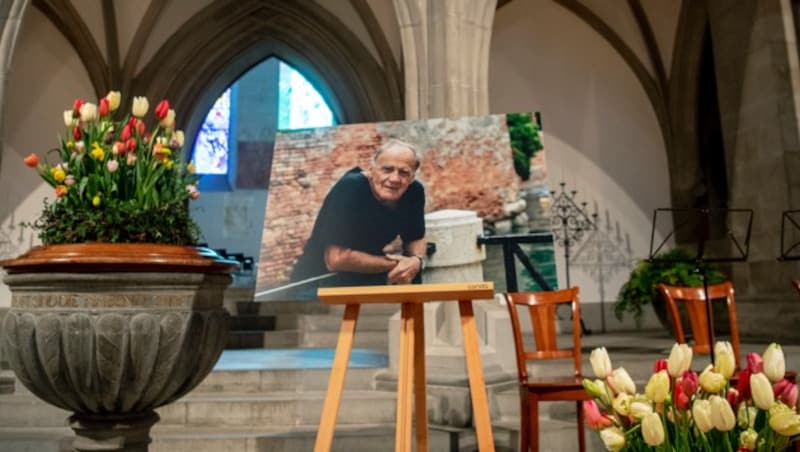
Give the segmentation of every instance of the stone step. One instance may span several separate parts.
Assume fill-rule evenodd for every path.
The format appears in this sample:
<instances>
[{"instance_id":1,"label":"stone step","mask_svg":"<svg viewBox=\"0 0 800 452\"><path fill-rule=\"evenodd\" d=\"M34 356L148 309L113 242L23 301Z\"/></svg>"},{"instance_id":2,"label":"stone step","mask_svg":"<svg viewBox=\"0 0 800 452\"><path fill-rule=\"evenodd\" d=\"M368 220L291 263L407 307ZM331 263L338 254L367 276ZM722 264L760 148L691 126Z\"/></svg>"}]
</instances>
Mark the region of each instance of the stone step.
<instances>
[{"instance_id":1,"label":"stone step","mask_svg":"<svg viewBox=\"0 0 800 452\"><path fill-rule=\"evenodd\" d=\"M332 331L275 330L263 333L263 348L273 349L298 347L303 348L335 348L337 344L339 334L338 330ZM357 328L354 340L354 347L366 348L376 350L387 351L389 342L388 331L359 331Z\"/></svg>"},{"instance_id":2,"label":"stone step","mask_svg":"<svg viewBox=\"0 0 800 452\"><path fill-rule=\"evenodd\" d=\"M552 419L546 416L539 416L539 450L550 452L573 452L579 450L578 445L577 426L574 419L566 420ZM518 441L518 434L520 426L519 418L492 419L493 432L510 432L508 439ZM584 432L587 452L605 452L606 450L598 433L584 426ZM519 450L516 444L512 450Z\"/></svg>"},{"instance_id":3,"label":"stone step","mask_svg":"<svg viewBox=\"0 0 800 452\"><path fill-rule=\"evenodd\" d=\"M275 330L288 330L297 329L305 331L339 331L343 315L335 313L322 314L281 315L276 318ZM373 314L368 314L360 313L357 323L357 332L364 331L388 331L389 322L391 315L383 313Z\"/></svg>"},{"instance_id":4,"label":"stone step","mask_svg":"<svg viewBox=\"0 0 800 452\"><path fill-rule=\"evenodd\" d=\"M265 393L279 391L294 391L298 392L326 390L331 369L274 369L267 370L215 371L209 374L192 393ZM374 389L374 376L382 369L370 368L358 368L350 367L346 373L345 382L345 390L355 390Z\"/></svg>"},{"instance_id":5,"label":"stone step","mask_svg":"<svg viewBox=\"0 0 800 452\"><path fill-rule=\"evenodd\" d=\"M193 393L178 401L157 410L161 418L161 425L188 426L272 426L318 426L325 392L297 392L252 393L235 394ZM393 423L397 396L393 393L380 391L351 391L343 392L337 424Z\"/></svg>"},{"instance_id":6,"label":"stone step","mask_svg":"<svg viewBox=\"0 0 800 452\"><path fill-rule=\"evenodd\" d=\"M69 412L45 403L26 391L18 391L13 394L5 395L0 396L0 426L5 427L20 427L24 428L37 427L67 427L67 419L71 413Z\"/></svg>"}]
</instances>

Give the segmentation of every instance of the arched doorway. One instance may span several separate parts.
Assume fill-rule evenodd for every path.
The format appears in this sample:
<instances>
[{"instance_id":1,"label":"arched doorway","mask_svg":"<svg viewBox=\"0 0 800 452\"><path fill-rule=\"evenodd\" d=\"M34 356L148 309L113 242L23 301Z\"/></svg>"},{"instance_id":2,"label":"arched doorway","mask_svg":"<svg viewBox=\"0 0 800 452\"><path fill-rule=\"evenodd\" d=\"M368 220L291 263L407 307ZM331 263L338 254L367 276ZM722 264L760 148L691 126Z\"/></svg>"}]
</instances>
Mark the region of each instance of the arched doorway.
<instances>
[{"instance_id":1,"label":"arched doorway","mask_svg":"<svg viewBox=\"0 0 800 452\"><path fill-rule=\"evenodd\" d=\"M289 64L275 57L269 57L245 73L224 90L204 116L204 120L193 140L188 140L193 161L201 178L201 199L191 204L192 214L198 223L209 246L258 258L274 142L276 131L336 125L338 121L326 98L304 74Z\"/></svg>"}]
</instances>

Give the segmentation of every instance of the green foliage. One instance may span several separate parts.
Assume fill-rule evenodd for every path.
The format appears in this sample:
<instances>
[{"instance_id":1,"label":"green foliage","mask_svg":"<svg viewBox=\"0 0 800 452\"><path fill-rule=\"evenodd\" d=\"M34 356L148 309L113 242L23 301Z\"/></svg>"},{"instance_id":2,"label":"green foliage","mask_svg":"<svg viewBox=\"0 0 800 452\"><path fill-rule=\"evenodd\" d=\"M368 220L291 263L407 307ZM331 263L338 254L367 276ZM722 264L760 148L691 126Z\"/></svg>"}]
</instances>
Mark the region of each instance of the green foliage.
<instances>
[{"instance_id":1,"label":"green foliage","mask_svg":"<svg viewBox=\"0 0 800 452\"><path fill-rule=\"evenodd\" d=\"M188 213L188 202L198 197L197 185L198 179L191 163L186 164L180 152L183 145L183 132L174 129L174 113L165 100L156 107L156 121L149 129L142 118L149 107L145 98L134 99L135 115L126 115L119 120L113 120L114 111L119 104L119 93L112 92L99 102L100 107L77 100L73 109L64 112L65 132L59 147L46 153L42 163L34 153L25 159L25 164L37 170L43 180L54 188L55 201L45 203L41 216L35 222L26 224L37 230L44 245L90 242L133 243L151 243L189 245L196 243L200 232Z\"/></svg>"},{"instance_id":2,"label":"green foliage","mask_svg":"<svg viewBox=\"0 0 800 452\"><path fill-rule=\"evenodd\" d=\"M513 160L516 173L524 180L530 179L530 160L535 154L535 153L543 148L540 137L540 127L534 121L531 113L510 113L506 115L506 120L513 153Z\"/></svg>"},{"instance_id":3,"label":"green foliage","mask_svg":"<svg viewBox=\"0 0 800 452\"><path fill-rule=\"evenodd\" d=\"M657 285L661 283L675 286L694 287L699 287L703 285L701 275L704 270L708 280L708 284L715 284L723 282L728 278L714 264L700 264L700 272L695 272L696 264L691 262L692 257L685 249L675 248L658 255L654 262L642 261L633 269L628 280L621 288L614 307L616 317L621 320L625 313L632 314L637 321L641 319L644 306L650 303L658 296Z\"/></svg>"}]
</instances>

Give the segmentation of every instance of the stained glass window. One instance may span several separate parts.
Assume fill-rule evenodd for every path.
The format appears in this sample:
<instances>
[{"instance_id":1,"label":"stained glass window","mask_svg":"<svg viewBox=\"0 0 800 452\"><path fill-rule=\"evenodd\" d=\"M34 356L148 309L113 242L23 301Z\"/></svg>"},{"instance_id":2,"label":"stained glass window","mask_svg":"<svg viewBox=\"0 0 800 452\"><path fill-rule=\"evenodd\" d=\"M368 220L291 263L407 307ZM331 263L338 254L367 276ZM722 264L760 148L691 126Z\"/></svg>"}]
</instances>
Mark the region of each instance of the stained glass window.
<instances>
[{"instance_id":1,"label":"stained glass window","mask_svg":"<svg viewBox=\"0 0 800 452\"><path fill-rule=\"evenodd\" d=\"M278 129L284 130L291 129L323 127L334 125L333 113L322 96L302 74L287 64L280 62L279 89Z\"/></svg>"},{"instance_id":2,"label":"stained glass window","mask_svg":"<svg viewBox=\"0 0 800 452\"><path fill-rule=\"evenodd\" d=\"M209 111L197 135L194 149L193 160L198 174L228 174L230 120L231 108L231 89L229 88L216 100L213 106Z\"/></svg>"}]
</instances>

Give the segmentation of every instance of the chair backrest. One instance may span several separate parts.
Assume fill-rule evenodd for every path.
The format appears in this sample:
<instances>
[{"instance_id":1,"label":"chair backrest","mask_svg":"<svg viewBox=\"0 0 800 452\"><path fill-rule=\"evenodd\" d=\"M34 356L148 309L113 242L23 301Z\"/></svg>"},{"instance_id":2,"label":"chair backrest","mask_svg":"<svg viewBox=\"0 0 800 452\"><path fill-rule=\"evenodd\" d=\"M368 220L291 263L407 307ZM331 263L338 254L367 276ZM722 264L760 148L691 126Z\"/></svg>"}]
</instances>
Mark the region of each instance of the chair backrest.
<instances>
[{"instance_id":1,"label":"chair backrest","mask_svg":"<svg viewBox=\"0 0 800 452\"><path fill-rule=\"evenodd\" d=\"M686 343L680 315L677 305L678 301L685 302L694 341L693 350L698 353L710 353L711 346L709 343L708 320L705 301L705 295L703 287L682 287L659 284L658 289L665 298L676 338L679 343ZM738 370L740 362L738 323L736 312L733 284L729 281L722 283L708 286L708 296L712 301L722 299L726 301L730 326L731 342Z\"/></svg>"},{"instance_id":2,"label":"chair backrest","mask_svg":"<svg viewBox=\"0 0 800 452\"><path fill-rule=\"evenodd\" d=\"M576 377L581 375L581 353L579 291L577 287L560 290L540 292L505 293L513 330L517 359L518 375L520 382L527 382L527 371L526 364L530 360L573 358ZM558 348L556 333L556 308L561 304L571 304L573 327L573 347L568 349ZM517 306L526 306L530 317L535 341L535 350L529 351L525 350L519 317L517 311Z\"/></svg>"}]
</instances>

